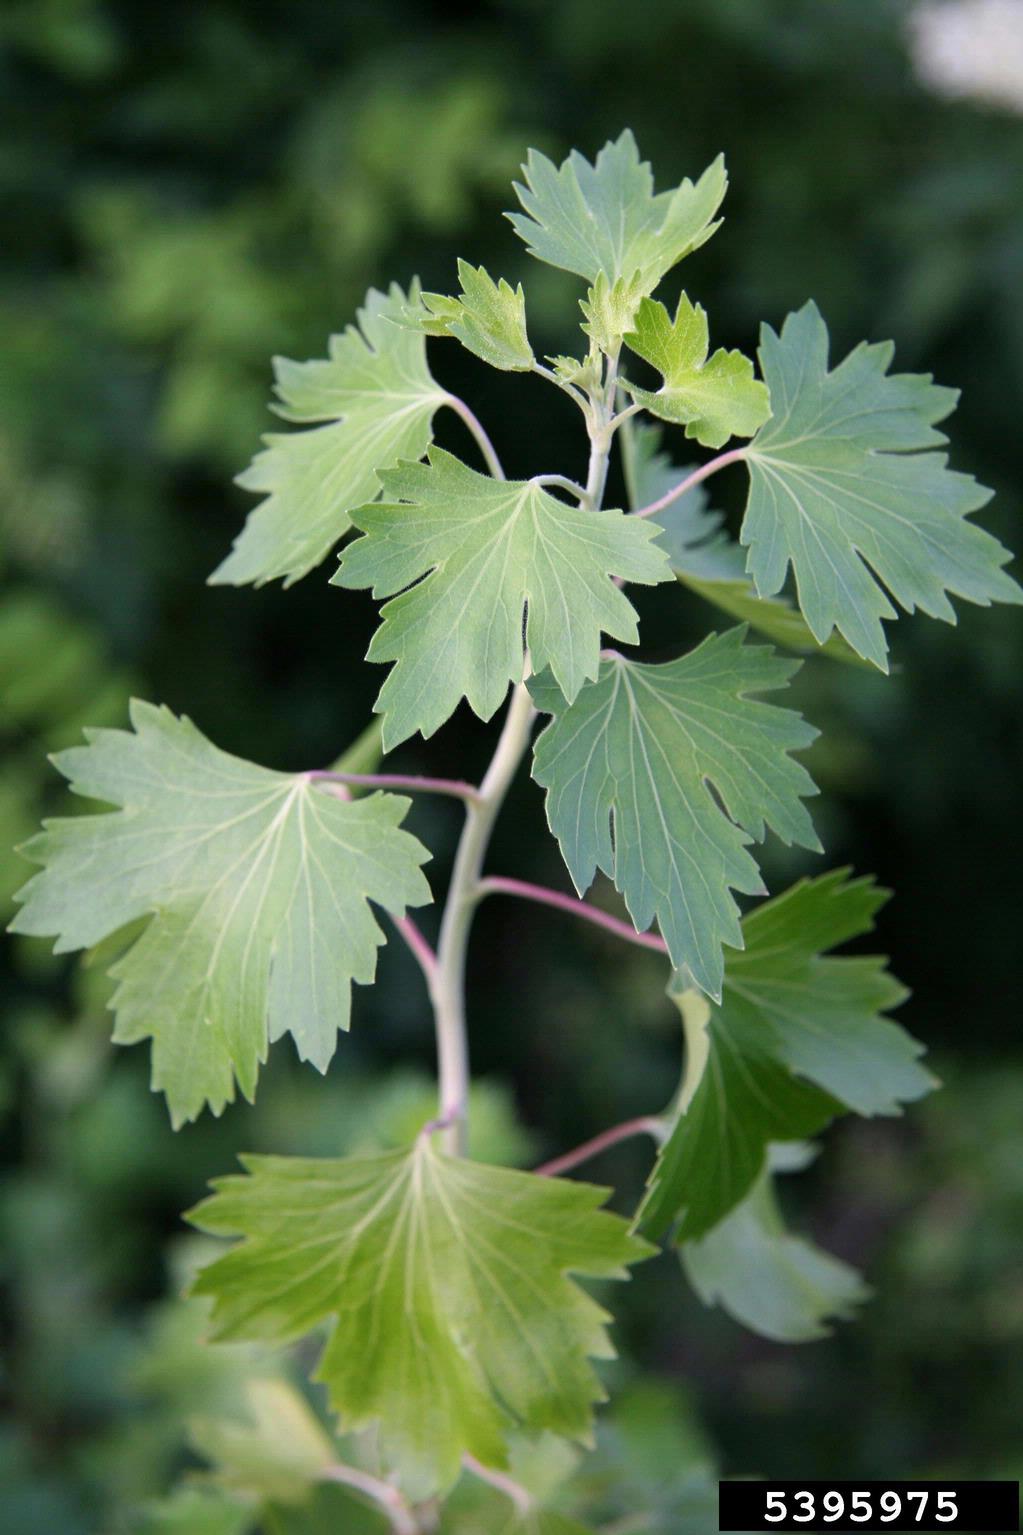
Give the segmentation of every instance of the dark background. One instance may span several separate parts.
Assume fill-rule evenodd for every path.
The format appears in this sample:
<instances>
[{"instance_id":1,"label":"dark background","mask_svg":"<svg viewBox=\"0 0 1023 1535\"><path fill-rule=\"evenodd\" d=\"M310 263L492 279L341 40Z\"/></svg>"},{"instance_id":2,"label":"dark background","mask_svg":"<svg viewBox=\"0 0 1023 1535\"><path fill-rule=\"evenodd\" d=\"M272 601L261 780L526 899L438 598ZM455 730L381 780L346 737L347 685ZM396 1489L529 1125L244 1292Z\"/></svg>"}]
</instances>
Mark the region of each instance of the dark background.
<instances>
[{"instance_id":1,"label":"dark background","mask_svg":"<svg viewBox=\"0 0 1023 1535\"><path fill-rule=\"evenodd\" d=\"M981 520L1007 542L1023 543L1023 77L1018 109L938 96L913 72L905 5L877 0L662 0L636 6L519 0L444 7L384 0L163 0L9 0L0 10L0 190L5 226L0 244L0 842L8 848L61 800L43 756L92 723L121 723L129 690L189 713L221 746L283 769L329 762L365 724L382 673L358 663L376 620L369 598L327 587L328 564L289 592L205 588L251 500L230 485L267 428L271 354L322 356L326 336L349 321L368 286L419 274L428 288L451 290L457 255L525 284L536 351L571 350L581 285L530 260L501 214L526 147L590 154L628 123L665 187L725 150L732 178L724 229L685 266L686 288L709 307L715 343L753 348L757 327L816 297L840 355L858 339L896 338L898 363L964 389L952 430L955 463L997 491ZM929 1048L945 1089L900 1121L844 1124L791 1194L804 1228L865 1271L878 1294L861 1319L825 1343L784 1350L697 1306L667 1259L630 1287L620 1334L627 1363L685 1387L729 1471L806 1477L1021 1474L1023 1162L1018 812L1021 771L1021 613L964 608L958 629L910 618L895 627L893 680L814 663L797 683L801 704L827 734L811 755L828 861L875 871L899 893L881 921L881 942L914 994L901 1016ZM362 993L326 1083L277 1046L257 1101L173 1135L147 1085L147 1050L110 1051L102 980L22 940L5 955L6 1016L0 1043L0 1327L0 1524L7 1533L120 1529L126 1507L164 1488L182 1452L174 1398L147 1390L141 1372L154 1305L171 1289L180 1214L241 1149L335 1151L421 1096L407 1072L432 1070L432 1032L414 968L394 944L383 955L377 990ZM656 960L556 917L494 902L479 917L470 976L474 1067L507 1087L526 1162L669 1099L680 1046ZM576 413L539 381L492 373L453 346L434 346L436 373L474 402L512 473L585 467ZM495 842L490 868L567 886L535 786L519 784ZM395 753L395 770L476 773L492 735L463 709L437 739ZM649 653L676 654L710 617L679 589L642 599ZM453 805L419 803L410 823L436 852L430 879L440 889L460 820ZM644 1171L640 1151L626 1148L593 1169L634 1194ZM767 860L774 889L811 864L773 846ZM442 426L441 441L470 453L459 427ZM25 871L1 860L4 897ZM734 511L741 486L722 478L721 502Z\"/></svg>"}]
</instances>

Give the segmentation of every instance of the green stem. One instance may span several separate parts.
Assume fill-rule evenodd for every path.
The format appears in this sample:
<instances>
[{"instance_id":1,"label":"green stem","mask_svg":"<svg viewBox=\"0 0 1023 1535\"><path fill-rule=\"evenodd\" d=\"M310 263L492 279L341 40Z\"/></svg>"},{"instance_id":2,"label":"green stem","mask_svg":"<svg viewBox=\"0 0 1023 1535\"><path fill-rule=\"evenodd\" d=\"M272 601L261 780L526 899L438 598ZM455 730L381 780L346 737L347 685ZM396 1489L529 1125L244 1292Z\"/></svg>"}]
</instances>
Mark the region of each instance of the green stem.
<instances>
[{"instance_id":1,"label":"green stem","mask_svg":"<svg viewBox=\"0 0 1023 1535\"><path fill-rule=\"evenodd\" d=\"M458 847L440 930L436 967L430 986L436 1025L440 1098L440 1119L445 1139L445 1149L454 1155L465 1155L467 1140L467 1107L469 1080L469 1060L464 997L465 960L472 919L480 897L480 877L493 826L520 761L527 749L534 713L531 696L523 681L513 692L497 747L474 801L468 802L465 825Z\"/></svg>"}]
</instances>

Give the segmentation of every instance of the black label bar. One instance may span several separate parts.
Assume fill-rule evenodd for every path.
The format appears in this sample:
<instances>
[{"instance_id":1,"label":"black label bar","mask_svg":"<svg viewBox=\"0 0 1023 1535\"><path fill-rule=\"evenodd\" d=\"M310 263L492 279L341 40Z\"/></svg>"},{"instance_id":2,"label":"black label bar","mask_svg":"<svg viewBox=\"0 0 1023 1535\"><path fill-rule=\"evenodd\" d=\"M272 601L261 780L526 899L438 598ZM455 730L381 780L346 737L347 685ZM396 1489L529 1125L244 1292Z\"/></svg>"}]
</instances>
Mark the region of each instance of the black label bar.
<instances>
[{"instance_id":1,"label":"black label bar","mask_svg":"<svg viewBox=\"0 0 1023 1535\"><path fill-rule=\"evenodd\" d=\"M947 1530L976 1535L986 1531L1013 1535L1020 1530L1019 1483L1011 1481L746 1481L719 1482L719 1529L724 1532L781 1532L796 1535L801 1531L864 1532L917 1532L928 1535Z\"/></svg>"}]
</instances>

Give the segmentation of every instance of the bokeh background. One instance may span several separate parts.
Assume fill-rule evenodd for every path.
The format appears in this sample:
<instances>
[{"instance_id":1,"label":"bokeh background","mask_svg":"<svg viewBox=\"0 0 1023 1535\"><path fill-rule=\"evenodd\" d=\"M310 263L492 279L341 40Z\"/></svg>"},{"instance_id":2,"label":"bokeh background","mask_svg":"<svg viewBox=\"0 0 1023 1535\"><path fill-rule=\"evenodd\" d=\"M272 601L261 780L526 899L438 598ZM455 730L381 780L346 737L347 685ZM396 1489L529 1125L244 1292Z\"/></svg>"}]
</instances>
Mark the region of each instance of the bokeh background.
<instances>
[{"instance_id":1,"label":"bokeh background","mask_svg":"<svg viewBox=\"0 0 1023 1535\"><path fill-rule=\"evenodd\" d=\"M356 662L376 621L369 598L328 588L325 567L289 592L204 588L249 505L231 483L267 429L271 355L318 356L372 284L419 274L428 288L450 290L457 255L526 284L534 345L571 351L579 286L530 260L501 215L526 147L592 153L629 123L664 186L726 152L732 177L725 228L685 266L686 286L709 307L717 343L753 347L757 325L816 297L840 353L861 338L896 338L898 363L964 389L953 431L955 463L996 489L983 521L1008 543L1023 544L1023 8L1015 1L649 0L639 5L509 0L431 6L421 0L6 0L0 8L0 338L0 844L6 851L62 800L44 753L77 739L83 723L120 723L130 691L186 712L223 747L285 769L329 762L364 725L381 676ZM810 763L824 791L818 817L831 863L849 861L897 889L879 938L913 992L902 1019L928 1046L945 1088L902 1120L842 1125L789 1195L803 1228L865 1271L877 1294L860 1319L821 1344L782 1349L699 1307L668 1260L643 1272L622 1298L620 1380L653 1378L631 1427L650 1449L673 1416L730 1471L799 1476L1019 1475L1023 1467L1023 1084L1019 854L1021 612L963 609L957 630L919 619L897 625L892 681L815 663L798 681L801 703L826 734ZM0 1526L9 1535L134 1530L133 1506L161 1492L188 1458L182 1424L208 1391L188 1328L173 1330L186 1209L242 1149L331 1152L394 1133L421 1109L433 1042L416 972L392 944L324 1083L278 1045L257 1099L173 1136L147 1085L147 1050L111 1051L103 978L23 940L6 948L0 1063L0 1234ZM480 914L471 968L473 1060L490 1085L482 1116L505 1156L529 1162L669 1098L680 1046L656 959L544 914L494 902ZM584 453L574 412L537 381L490 373L466 353L436 345L437 374L476 403L512 473L581 469ZM490 867L565 886L534 785L515 792ZM489 733L463 710L435 742L402 747L395 768L462 774L484 762ZM676 654L709 620L681 589L645 599L645 640L651 654ZM411 824L433 849L439 886L459 827L455 806L421 803ZM625 1147L592 1170L634 1192L644 1170L639 1150ZM767 857L775 889L805 867L772 846ZM5 902L26 871L3 852L0 879Z\"/></svg>"}]
</instances>

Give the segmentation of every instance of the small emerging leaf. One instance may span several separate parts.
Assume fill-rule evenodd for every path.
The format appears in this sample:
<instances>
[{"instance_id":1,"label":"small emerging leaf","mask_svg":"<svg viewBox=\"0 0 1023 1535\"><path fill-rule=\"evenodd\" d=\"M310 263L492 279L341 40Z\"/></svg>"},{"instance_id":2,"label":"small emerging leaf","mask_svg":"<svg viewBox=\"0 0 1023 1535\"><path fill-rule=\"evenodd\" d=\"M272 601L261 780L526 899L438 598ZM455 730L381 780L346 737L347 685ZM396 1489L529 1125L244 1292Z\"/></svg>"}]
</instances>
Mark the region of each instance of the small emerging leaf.
<instances>
[{"instance_id":1,"label":"small emerging leaf","mask_svg":"<svg viewBox=\"0 0 1023 1535\"><path fill-rule=\"evenodd\" d=\"M23 905L10 930L57 939L57 953L88 948L142 920L147 924L112 967L117 1044L153 1038L153 1087L165 1091L174 1125L195 1117L207 1102L216 1114L233 1098L235 1079L250 1100L269 1044L290 1031L301 1057L325 1070L335 1050L337 1031L348 1027L351 982L371 983L383 935L369 908L372 900L396 915L431 898L419 867L428 856L421 844L400 828L409 800L380 793L351 803L305 776L270 771L216 749L190 721L139 701L130 710L134 732L107 729L87 732L88 745L60 753L54 760L75 792L120 808L117 812L50 821L24 850L42 868L19 893Z\"/></svg>"},{"instance_id":2,"label":"small emerging leaf","mask_svg":"<svg viewBox=\"0 0 1023 1535\"><path fill-rule=\"evenodd\" d=\"M350 527L349 513L379 492L379 472L405 458L420 458L432 439L432 418L448 398L427 369L424 338L401 324L408 304L416 301L419 289L414 285L408 298L396 284L386 296L371 289L355 325L330 339L328 359L302 363L275 358L277 411L285 420L310 426L308 430L265 437L266 446L236 483L266 496L250 515L230 554L209 577L211 584L263 584L279 577L291 585L319 564Z\"/></svg>"},{"instance_id":3,"label":"small emerging leaf","mask_svg":"<svg viewBox=\"0 0 1023 1535\"><path fill-rule=\"evenodd\" d=\"M709 331L706 313L700 305L693 305L683 292L673 321L662 303L646 298L639 307L635 328L624 338L631 349L660 372L665 382L657 392L624 383L636 402L663 419L685 425L686 435L711 448L720 448L731 436L752 437L768 419L771 411L767 386L755 378L752 361L739 352L720 349L709 357Z\"/></svg>"},{"instance_id":4,"label":"small emerging leaf","mask_svg":"<svg viewBox=\"0 0 1023 1535\"><path fill-rule=\"evenodd\" d=\"M536 150L530 152L523 170L526 183L514 186L525 213L510 213L508 217L534 257L594 282L602 272L610 282L637 277L642 293L651 293L670 269L711 237L720 224L713 221L728 185L722 156L715 160L695 185L686 179L673 191L654 194L650 165L641 161L632 131L625 130L616 142L606 144L592 165L576 150L558 167Z\"/></svg>"},{"instance_id":5,"label":"small emerging leaf","mask_svg":"<svg viewBox=\"0 0 1023 1535\"><path fill-rule=\"evenodd\" d=\"M470 351L495 368L507 371L529 371L534 363L534 356L526 331L525 298L521 283L514 290L503 277L496 284L483 267L475 268L461 259L457 264L462 292L460 298L428 293L421 294L421 308L409 310L409 320L431 337L454 336Z\"/></svg>"},{"instance_id":6,"label":"small emerging leaf","mask_svg":"<svg viewBox=\"0 0 1023 1535\"><path fill-rule=\"evenodd\" d=\"M579 302L586 321L581 328L604 352L611 352L617 349L628 332L632 330L644 290L639 274L634 274L630 279L620 278L612 283L604 272L600 272L585 299Z\"/></svg>"},{"instance_id":7,"label":"small emerging leaf","mask_svg":"<svg viewBox=\"0 0 1023 1535\"><path fill-rule=\"evenodd\" d=\"M680 977L670 990L681 1011L686 1032L687 1065L677 1122L659 1156L638 1221L644 1232L659 1235L676 1219L680 1241L702 1237L745 1197L762 1171L769 1142L806 1139L846 1109L868 1116L899 1114L901 1104L924 1096L935 1083L918 1062L923 1048L900 1027L881 1015L903 1002L906 993L878 957L831 957L827 951L872 928L874 914L887 897L868 879L850 880L845 869L803 881L743 919L744 948L727 952L721 1004L711 1004Z\"/></svg>"},{"instance_id":8,"label":"small emerging leaf","mask_svg":"<svg viewBox=\"0 0 1023 1535\"><path fill-rule=\"evenodd\" d=\"M472 470L444 451L433 449L428 464L405 464L383 476L388 501L360 508L352 518L366 536L348 547L333 583L348 587L372 586L376 597L397 594L381 611L384 620L368 651L369 660L396 662L380 693L376 708L385 715L384 740L388 750L418 730L427 737L443 724L464 696L480 717L489 720L524 669L524 636L536 668L550 667L566 697L574 698L586 679L597 676L602 632L631 644L637 639L636 613L612 577L651 585L672 577L666 557L654 542L658 529L616 511L589 512L555 497L534 481L499 481Z\"/></svg>"},{"instance_id":9,"label":"small emerging leaf","mask_svg":"<svg viewBox=\"0 0 1023 1535\"><path fill-rule=\"evenodd\" d=\"M946 441L934 426L953 410L957 393L934 385L929 375L889 375L893 345L859 345L835 370L828 369L829 333L814 303L785 320L780 336L764 325L759 356L774 415L746 451L751 488L740 540L749 548L748 567L761 597L779 593L792 564L801 609L814 636L822 644L836 628L860 656L887 671L887 644L881 620L897 616L885 590L904 608L955 622L948 592L979 604L1023 602L1023 592L1002 568L1011 556L994 538L966 518L987 503L991 493L969 476L948 470L945 454L919 451Z\"/></svg>"},{"instance_id":10,"label":"small emerging leaf","mask_svg":"<svg viewBox=\"0 0 1023 1535\"><path fill-rule=\"evenodd\" d=\"M666 665L647 665L616 658L602 662L598 681L584 688L572 705L542 678L529 684L537 706L556 717L535 743L534 778L548 790L547 815L580 895L589 886L598 867L612 877L640 931L656 917L676 967L687 966L699 987L719 995L723 971L722 943L742 943L733 889L752 894L762 889L759 870L746 848L771 826L784 841L816 849L819 845L802 798L817 792L811 778L788 754L809 745L818 734L797 713L747 697L783 687L799 666L764 647L744 646L745 626L706 639L694 652Z\"/></svg>"},{"instance_id":11,"label":"small emerging leaf","mask_svg":"<svg viewBox=\"0 0 1023 1535\"><path fill-rule=\"evenodd\" d=\"M604 1396L587 1358L612 1358L604 1312L568 1275L619 1278L650 1251L619 1217L600 1210L607 1190L448 1158L422 1137L412 1150L328 1162L276 1157L245 1158L247 1176L225 1178L189 1218L206 1231L245 1239L199 1274L195 1290L213 1298L216 1337L290 1342L329 1320L332 1326L318 1372L347 1431L378 1423L384 1457L399 1466L409 1495L425 1498L452 1485L467 1452L491 1468L506 1465L508 1433L516 1426L589 1442L593 1402Z\"/></svg>"}]
</instances>

